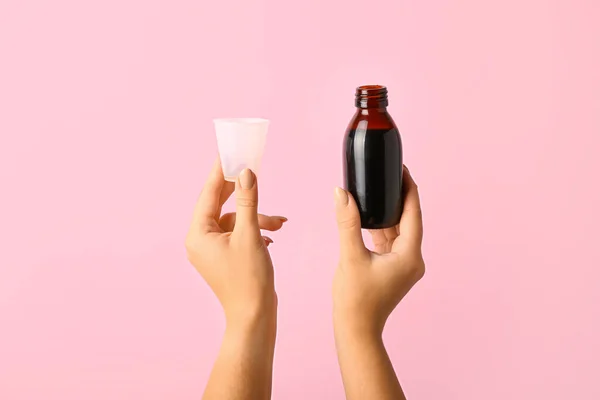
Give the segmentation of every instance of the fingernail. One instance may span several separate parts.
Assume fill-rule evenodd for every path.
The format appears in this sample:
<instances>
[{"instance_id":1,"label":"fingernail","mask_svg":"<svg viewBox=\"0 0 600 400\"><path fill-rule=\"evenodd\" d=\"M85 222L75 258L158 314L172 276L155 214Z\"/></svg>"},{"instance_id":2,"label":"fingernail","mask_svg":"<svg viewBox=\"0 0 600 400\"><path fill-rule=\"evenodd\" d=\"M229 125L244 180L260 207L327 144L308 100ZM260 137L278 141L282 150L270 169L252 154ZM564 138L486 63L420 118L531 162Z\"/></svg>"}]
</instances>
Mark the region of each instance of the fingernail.
<instances>
[{"instance_id":1,"label":"fingernail","mask_svg":"<svg viewBox=\"0 0 600 400\"><path fill-rule=\"evenodd\" d=\"M276 217L282 222L287 222L288 220L288 218L280 216L281 217Z\"/></svg>"},{"instance_id":2,"label":"fingernail","mask_svg":"<svg viewBox=\"0 0 600 400\"><path fill-rule=\"evenodd\" d=\"M255 182L255 178L254 174L251 170L246 168L240 174L239 178L241 187L246 190L251 189L254 185Z\"/></svg>"},{"instance_id":3,"label":"fingernail","mask_svg":"<svg viewBox=\"0 0 600 400\"><path fill-rule=\"evenodd\" d=\"M335 194L336 202L340 205L347 205L349 200L348 195L346 191L336 186L335 190Z\"/></svg>"},{"instance_id":4,"label":"fingernail","mask_svg":"<svg viewBox=\"0 0 600 400\"><path fill-rule=\"evenodd\" d=\"M272 239L266 236L263 236L263 238L267 246L270 244L274 243Z\"/></svg>"}]
</instances>

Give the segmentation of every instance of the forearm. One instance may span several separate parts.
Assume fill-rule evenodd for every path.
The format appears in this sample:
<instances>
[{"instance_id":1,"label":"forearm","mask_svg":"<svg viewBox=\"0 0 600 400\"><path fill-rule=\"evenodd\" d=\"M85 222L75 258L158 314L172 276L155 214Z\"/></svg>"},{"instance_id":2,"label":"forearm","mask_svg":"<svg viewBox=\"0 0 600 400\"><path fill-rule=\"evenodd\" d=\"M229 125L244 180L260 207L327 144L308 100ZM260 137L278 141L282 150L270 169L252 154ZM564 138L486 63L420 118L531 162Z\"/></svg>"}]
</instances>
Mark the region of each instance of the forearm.
<instances>
[{"instance_id":1,"label":"forearm","mask_svg":"<svg viewBox=\"0 0 600 400\"><path fill-rule=\"evenodd\" d=\"M264 320L254 324L229 325L226 329L220 351L214 366L204 394L203 400L257 400L270 399L271 395L273 361L275 338L275 323L270 320Z\"/></svg>"},{"instance_id":2,"label":"forearm","mask_svg":"<svg viewBox=\"0 0 600 400\"><path fill-rule=\"evenodd\" d=\"M352 400L378 399L383 400L401 400L405 398L380 334L372 330L360 330L343 323L337 323L335 327L335 336L337 352L347 399Z\"/></svg>"}]
</instances>

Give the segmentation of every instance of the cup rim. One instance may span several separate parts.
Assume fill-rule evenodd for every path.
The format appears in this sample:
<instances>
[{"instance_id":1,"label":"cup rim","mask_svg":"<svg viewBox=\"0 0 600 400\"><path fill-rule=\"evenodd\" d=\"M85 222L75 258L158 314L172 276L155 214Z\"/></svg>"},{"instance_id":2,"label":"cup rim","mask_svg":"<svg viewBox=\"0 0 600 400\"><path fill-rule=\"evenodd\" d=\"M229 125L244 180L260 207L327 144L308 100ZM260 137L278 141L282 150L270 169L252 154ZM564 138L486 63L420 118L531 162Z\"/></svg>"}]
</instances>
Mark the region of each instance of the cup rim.
<instances>
[{"instance_id":1,"label":"cup rim","mask_svg":"<svg viewBox=\"0 0 600 400\"><path fill-rule=\"evenodd\" d=\"M251 117L253 118L216 118L212 120L216 124L241 124L245 125L252 124L263 124L271 122L267 119L261 118L257 118Z\"/></svg>"}]
</instances>

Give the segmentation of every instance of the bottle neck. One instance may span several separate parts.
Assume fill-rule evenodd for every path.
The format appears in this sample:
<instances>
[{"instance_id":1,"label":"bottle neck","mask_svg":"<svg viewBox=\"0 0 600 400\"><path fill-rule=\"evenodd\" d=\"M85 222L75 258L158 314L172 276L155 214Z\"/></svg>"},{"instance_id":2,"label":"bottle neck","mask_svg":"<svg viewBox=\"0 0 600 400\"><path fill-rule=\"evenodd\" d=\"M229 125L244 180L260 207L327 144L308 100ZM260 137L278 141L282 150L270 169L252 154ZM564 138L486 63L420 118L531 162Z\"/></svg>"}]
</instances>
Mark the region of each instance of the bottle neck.
<instances>
[{"instance_id":1,"label":"bottle neck","mask_svg":"<svg viewBox=\"0 0 600 400\"><path fill-rule=\"evenodd\" d=\"M355 102L356 107L362 110L372 110L370 111L378 110L378 112L385 112L388 105L387 88L380 85L364 85L366 86L361 86L356 89Z\"/></svg>"},{"instance_id":2,"label":"bottle neck","mask_svg":"<svg viewBox=\"0 0 600 400\"><path fill-rule=\"evenodd\" d=\"M357 114L365 116L371 115L382 114L388 114L387 109L386 107L374 108L365 108L357 107Z\"/></svg>"}]
</instances>

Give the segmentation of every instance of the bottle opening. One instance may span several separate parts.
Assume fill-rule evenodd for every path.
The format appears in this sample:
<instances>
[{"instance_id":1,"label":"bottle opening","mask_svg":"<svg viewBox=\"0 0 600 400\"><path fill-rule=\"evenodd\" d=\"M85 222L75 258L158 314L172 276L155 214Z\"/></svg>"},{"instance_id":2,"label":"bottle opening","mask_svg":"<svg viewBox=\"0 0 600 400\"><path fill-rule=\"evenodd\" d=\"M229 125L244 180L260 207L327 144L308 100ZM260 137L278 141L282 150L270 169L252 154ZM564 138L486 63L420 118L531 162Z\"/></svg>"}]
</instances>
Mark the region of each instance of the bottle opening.
<instances>
[{"instance_id":1,"label":"bottle opening","mask_svg":"<svg viewBox=\"0 0 600 400\"><path fill-rule=\"evenodd\" d=\"M383 108L388 106L387 87L380 85L364 85L360 86L356 89L355 102L356 107L363 108Z\"/></svg>"}]
</instances>

